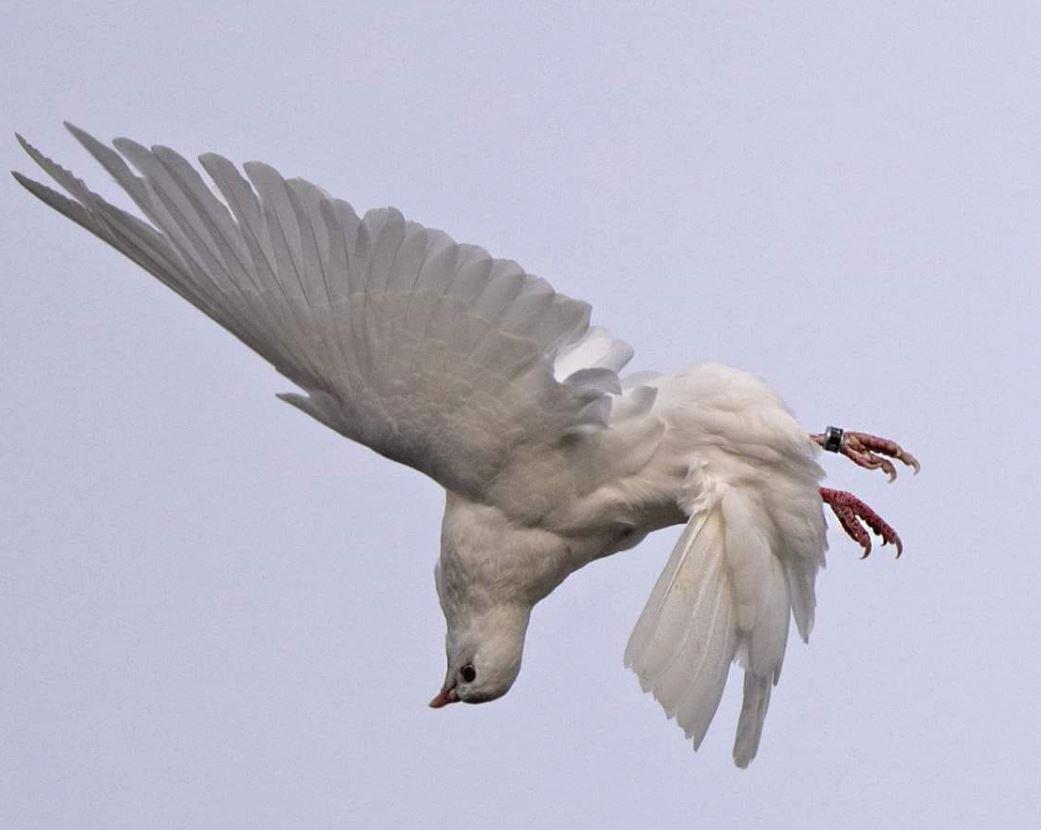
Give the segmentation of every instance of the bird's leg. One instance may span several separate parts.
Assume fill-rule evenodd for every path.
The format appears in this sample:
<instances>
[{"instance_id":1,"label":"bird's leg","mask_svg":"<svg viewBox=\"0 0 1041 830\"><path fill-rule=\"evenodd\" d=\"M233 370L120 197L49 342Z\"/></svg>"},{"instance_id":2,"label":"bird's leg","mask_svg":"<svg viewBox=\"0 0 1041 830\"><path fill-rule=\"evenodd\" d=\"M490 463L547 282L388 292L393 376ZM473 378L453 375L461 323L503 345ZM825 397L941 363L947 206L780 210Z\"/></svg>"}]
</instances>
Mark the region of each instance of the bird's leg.
<instances>
[{"instance_id":1,"label":"bird's leg","mask_svg":"<svg viewBox=\"0 0 1041 830\"><path fill-rule=\"evenodd\" d=\"M887 474L891 483L896 477L896 468L889 459L893 458L914 469L916 475L920 469L919 461L894 441L865 433L845 431L830 425L823 434L810 435L811 439L825 450L842 454L859 466L868 469L880 469ZM823 501L830 505L843 528L864 550L863 558L871 553L871 539L863 524L883 540L882 544L895 544L898 558L902 552L902 543L899 536L891 526L859 498L848 492L821 488L820 493Z\"/></svg>"},{"instance_id":2,"label":"bird's leg","mask_svg":"<svg viewBox=\"0 0 1041 830\"><path fill-rule=\"evenodd\" d=\"M894 441L866 433L847 431L829 426L824 433L811 435L811 439L824 449L844 455L861 467L868 469L881 469L888 477L891 482L897 477L896 467L888 458L893 458L914 469L916 475L920 470L920 465L916 458Z\"/></svg>"},{"instance_id":3,"label":"bird's leg","mask_svg":"<svg viewBox=\"0 0 1041 830\"><path fill-rule=\"evenodd\" d=\"M871 552L871 540L864 524L882 540L882 545L891 544L895 545L898 559L902 552L902 542L897 532L869 506L860 499L851 493L827 488L820 488L819 492L823 501L831 507L843 528L864 550L862 558L866 558Z\"/></svg>"}]
</instances>

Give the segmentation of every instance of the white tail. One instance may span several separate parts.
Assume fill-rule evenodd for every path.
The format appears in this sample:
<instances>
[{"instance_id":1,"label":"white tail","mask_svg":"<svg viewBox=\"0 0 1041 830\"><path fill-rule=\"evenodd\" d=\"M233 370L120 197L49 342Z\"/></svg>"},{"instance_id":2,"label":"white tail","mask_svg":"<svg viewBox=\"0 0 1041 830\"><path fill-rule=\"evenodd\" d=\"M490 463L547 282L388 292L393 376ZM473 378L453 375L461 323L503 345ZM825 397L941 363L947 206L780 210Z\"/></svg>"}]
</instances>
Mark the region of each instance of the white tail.
<instances>
[{"instance_id":1,"label":"white tail","mask_svg":"<svg viewBox=\"0 0 1041 830\"><path fill-rule=\"evenodd\" d=\"M692 517L672 553L629 640L624 661L637 673L644 691L649 691L699 748L717 709L733 661L745 668L744 699L734 746L735 764L745 768L757 753L772 688L779 678L785 652L792 607L789 591L789 578L779 550L776 526L753 492L725 485Z\"/></svg>"}]
</instances>

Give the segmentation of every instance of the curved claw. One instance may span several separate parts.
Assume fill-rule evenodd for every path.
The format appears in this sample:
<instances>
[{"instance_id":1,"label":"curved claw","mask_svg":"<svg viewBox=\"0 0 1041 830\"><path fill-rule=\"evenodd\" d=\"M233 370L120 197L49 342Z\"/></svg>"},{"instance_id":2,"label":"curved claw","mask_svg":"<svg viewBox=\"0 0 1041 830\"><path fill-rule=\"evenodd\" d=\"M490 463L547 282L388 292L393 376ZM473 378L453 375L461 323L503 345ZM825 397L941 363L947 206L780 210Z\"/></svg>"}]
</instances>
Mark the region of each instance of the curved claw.
<instances>
[{"instance_id":1,"label":"curved claw","mask_svg":"<svg viewBox=\"0 0 1041 830\"><path fill-rule=\"evenodd\" d=\"M913 455L902 448L897 442L867 433L848 431L842 433L841 443L837 451L844 455L860 467L867 469L881 469L892 483L897 477L897 470L890 457L911 468L916 476L920 471L922 466ZM810 436L813 441L825 449L827 437L823 434L815 434Z\"/></svg>"},{"instance_id":2,"label":"curved claw","mask_svg":"<svg viewBox=\"0 0 1041 830\"><path fill-rule=\"evenodd\" d=\"M920 472L921 466L917 459L911 454L902 448L897 442L867 433L853 432L846 432L843 436L843 443L842 452L859 464L854 454L865 455L881 463L876 463L873 468L882 468L889 477L891 483L896 477L896 467L881 455L893 458L905 465L913 468L915 476Z\"/></svg>"},{"instance_id":3,"label":"curved claw","mask_svg":"<svg viewBox=\"0 0 1041 830\"><path fill-rule=\"evenodd\" d=\"M841 525L848 535L863 548L862 560L870 555L872 548L871 540L864 527L860 524L854 511L848 506L843 504L831 503L832 508Z\"/></svg>"},{"instance_id":4,"label":"curved claw","mask_svg":"<svg viewBox=\"0 0 1041 830\"><path fill-rule=\"evenodd\" d=\"M880 469L887 475L889 482L895 481L897 474L895 466L887 459L877 455L868 450L860 452L851 448L849 448L843 453L861 467L868 469Z\"/></svg>"},{"instance_id":5,"label":"curved claw","mask_svg":"<svg viewBox=\"0 0 1041 830\"><path fill-rule=\"evenodd\" d=\"M897 559L902 555L902 541L896 531L869 506L851 493L827 488L820 488L821 499L830 506L847 534L863 548L864 552L861 558L865 558L871 554L871 541L864 524L882 540L882 545L893 544L897 550Z\"/></svg>"}]
</instances>

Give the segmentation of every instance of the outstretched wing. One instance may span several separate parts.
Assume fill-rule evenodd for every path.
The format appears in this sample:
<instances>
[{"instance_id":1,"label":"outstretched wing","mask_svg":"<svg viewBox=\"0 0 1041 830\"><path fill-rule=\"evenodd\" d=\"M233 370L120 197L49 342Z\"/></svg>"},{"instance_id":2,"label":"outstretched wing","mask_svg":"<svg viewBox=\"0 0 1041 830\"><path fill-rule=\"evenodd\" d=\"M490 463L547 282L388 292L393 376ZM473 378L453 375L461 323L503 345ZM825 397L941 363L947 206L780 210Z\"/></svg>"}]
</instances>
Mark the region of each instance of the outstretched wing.
<instances>
[{"instance_id":1,"label":"outstretched wing","mask_svg":"<svg viewBox=\"0 0 1041 830\"><path fill-rule=\"evenodd\" d=\"M112 205L18 137L31 157L72 196L72 200L15 172L15 177L32 193L129 257L264 357L305 393L279 396L335 430L396 461L412 466L456 492L476 493L509 468L519 456L558 446L563 439L605 429L614 395L621 394L617 373L631 357L631 348L589 325L589 305L555 293L545 281L527 274L514 262L493 258L480 247L456 243L444 233L407 220L395 209L372 210L360 219L349 204L300 179L285 180L271 167L255 162L244 165L246 178L226 159L209 153L199 159L216 186L216 194L186 160L165 146L148 149L127 139L116 139L114 150L69 124L72 133L130 196L150 222L145 222Z\"/></svg>"}]
</instances>

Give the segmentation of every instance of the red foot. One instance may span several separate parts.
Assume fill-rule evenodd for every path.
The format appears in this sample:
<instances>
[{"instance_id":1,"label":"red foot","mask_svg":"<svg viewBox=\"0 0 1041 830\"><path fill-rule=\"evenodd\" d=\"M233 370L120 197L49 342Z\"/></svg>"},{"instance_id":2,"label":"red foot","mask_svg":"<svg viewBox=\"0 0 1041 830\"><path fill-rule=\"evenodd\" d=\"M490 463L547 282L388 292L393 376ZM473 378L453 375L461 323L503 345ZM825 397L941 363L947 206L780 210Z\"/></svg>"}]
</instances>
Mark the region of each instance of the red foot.
<instances>
[{"instance_id":1,"label":"red foot","mask_svg":"<svg viewBox=\"0 0 1041 830\"><path fill-rule=\"evenodd\" d=\"M896 546L898 559L902 552L902 543L897 532L871 508L857 497L849 492L820 487L820 494L823 501L831 507L844 529L864 550L862 558L866 558L871 552L871 540L867 531L861 523L862 520L882 541L882 545L892 544Z\"/></svg>"},{"instance_id":2,"label":"red foot","mask_svg":"<svg viewBox=\"0 0 1041 830\"><path fill-rule=\"evenodd\" d=\"M865 433L847 431L842 434L841 443L837 451L849 458L860 467L868 469L882 469L892 482L897 476L895 465L885 457L893 458L914 469L916 475L920 470L920 465L916 458L894 441ZM823 448L826 446L827 434L810 435L812 440Z\"/></svg>"}]
</instances>

